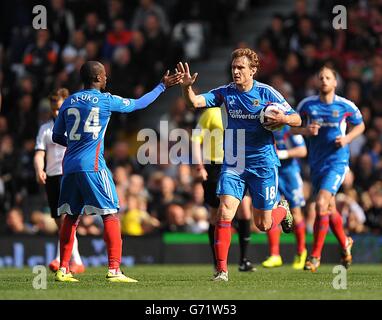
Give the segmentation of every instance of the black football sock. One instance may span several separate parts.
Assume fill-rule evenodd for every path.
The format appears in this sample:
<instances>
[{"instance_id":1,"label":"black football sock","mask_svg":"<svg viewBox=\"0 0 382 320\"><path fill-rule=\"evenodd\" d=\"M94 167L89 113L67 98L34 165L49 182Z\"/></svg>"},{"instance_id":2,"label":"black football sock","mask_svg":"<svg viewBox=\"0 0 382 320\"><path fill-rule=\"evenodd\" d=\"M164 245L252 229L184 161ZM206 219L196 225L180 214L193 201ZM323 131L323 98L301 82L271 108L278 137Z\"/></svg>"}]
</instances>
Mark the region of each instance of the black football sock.
<instances>
[{"instance_id":1,"label":"black football sock","mask_svg":"<svg viewBox=\"0 0 382 320\"><path fill-rule=\"evenodd\" d=\"M209 245L210 245L213 257L213 262L216 268L216 259L214 245L214 236L215 226L211 224L209 226L208 233L209 241Z\"/></svg>"},{"instance_id":2,"label":"black football sock","mask_svg":"<svg viewBox=\"0 0 382 320\"><path fill-rule=\"evenodd\" d=\"M247 260L247 251L249 243L251 238L250 227L250 220L239 219L237 220L238 224L239 245L240 247L240 264L243 260Z\"/></svg>"}]
</instances>

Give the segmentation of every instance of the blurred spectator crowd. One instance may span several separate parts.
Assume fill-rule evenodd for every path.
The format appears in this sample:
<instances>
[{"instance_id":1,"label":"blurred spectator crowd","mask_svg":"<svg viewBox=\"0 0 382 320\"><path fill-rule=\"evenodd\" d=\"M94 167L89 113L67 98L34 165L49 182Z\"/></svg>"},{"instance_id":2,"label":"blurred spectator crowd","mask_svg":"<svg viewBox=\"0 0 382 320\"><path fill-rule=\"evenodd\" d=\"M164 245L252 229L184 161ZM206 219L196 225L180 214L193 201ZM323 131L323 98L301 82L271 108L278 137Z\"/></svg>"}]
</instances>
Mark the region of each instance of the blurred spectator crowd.
<instances>
[{"instance_id":1,"label":"blurred spectator crowd","mask_svg":"<svg viewBox=\"0 0 382 320\"><path fill-rule=\"evenodd\" d=\"M0 2L0 86L2 102L0 117L0 233L53 233L57 231L49 218L44 189L36 183L33 161L35 140L39 126L50 118L48 95L54 88L65 87L72 93L81 89L79 69L86 60L99 60L104 64L109 78L107 90L123 97L137 98L153 88L159 81L167 69L174 70L177 62L183 59L200 60L209 58L206 44L212 45L226 42L232 20L241 12L248 1L242 0L237 3L227 0L210 1L154 0L30 0L17 0ZM190 185L186 171L183 177L184 189L179 196L179 184L174 170L163 176L154 175L155 181L148 181L149 168L143 179L141 167L136 161L127 141L137 139L132 135L139 126L139 115L132 114L112 117L105 143L109 162L114 172L121 203L121 218L124 233L140 235L155 229L188 230L188 221L196 222L189 230L204 230L207 212L203 205L202 185ZM33 15L32 10L35 5L44 5L47 10L47 29L35 30L32 26ZM102 225L98 218L90 216L84 218L79 227L79 234L100 234ZM172 115L177 122L184 111L184 102L179 100L174 103ZM159 191L162 185L166 190Z\"/></svg>"},{"instance_id":2,"label":"blurred spectator crowd","mask_svg":"<svg viewBox=\"0 0 382 320\"><path fill-rule=\"evenodd\" d=\"M231 45L230 36L235 32L233 22L244 16L246 9L260 10L264 2L218 0L214 1L148 0L125 1L119 0L76 0L26 1L3 2L0 41L0 86L3 100L0 116L0 233L56 233L55 224L50 220L44 189L36 183L33 161L35 139L39 125L50 117L47 95L53 88L66 87L72 92L80 90L79 68L85 60L100 60L105 64L109 79L107 91L126 97L140 97L158 82L166 69L174 69L177 61L185 60L214 59L209 54L215 46L253 47L259 55L261 64L258 79L276 87L294 107L305 97L317 93L316 72L322 64L329 64L339 71L338 93L353 101L362 112L366 126L366 132L351 144L351 168L337 197L338 208L343 214L348 232L382 234L382 0L346 1L348 29L335 31L332 25L334 1L316 1L316 8L308 10L306 0L296 0L291 14L276 13L270 20L265 32L250 43L241 42ZM204 195L201 183L193 180L193 169L190 165L157 164L142 166L136 161L136 131L139 127L139 113L121 117L113 116L105 138L105 156L114 176L121 207L120 215L123 234L138 236L152 232L169 231L204 233L208 228L208 212L203 203ZM169 112L159 120L168 120L169 129L184 128L189 131L194 127L199 114L187 108L183 99L179 97L173 101ZM304 159L301 163L304 182L308 231L312 229L314 215L307 163ZM33 4L44 4L48 9L48 30L35 30L31 28ZM77 233L84 235L99 235L102 231L102 223L97 216L86 216L81 222Z\"/></svg>"},{"instance_id":3,"label":"blurred spectator crowd","mask_svg":"<svg viewBox=\"0 0 382 320\"><path fill-rule=\"evenodd\" d=\"M274 14L265 32L255 39L252 45L261 58L259 80L268 83L281 92L291 105L296 106L303 98L317 93L317 70L323 65L329 65L339 72L337 93L354 102L362 113L367 130L350 144L351 154L350 165L351 171L347 176L337 197L337 205L344 218L348 232L353 233L368 232L382 234L382 66L382 1L378 0L363 1L359 0L341 2L347 10L347 28L335 30L332 23L335 16L332 11L337 1L316 0L316 7L308 9L309 1L295 0L293 12L288 15ZM306 161L302 161L305 196L308 201L306 212L309 229L313 227L314 208L312 204L309 171ZM246 46L244 42L237 46Z\"/></svg>"}]
</instances>

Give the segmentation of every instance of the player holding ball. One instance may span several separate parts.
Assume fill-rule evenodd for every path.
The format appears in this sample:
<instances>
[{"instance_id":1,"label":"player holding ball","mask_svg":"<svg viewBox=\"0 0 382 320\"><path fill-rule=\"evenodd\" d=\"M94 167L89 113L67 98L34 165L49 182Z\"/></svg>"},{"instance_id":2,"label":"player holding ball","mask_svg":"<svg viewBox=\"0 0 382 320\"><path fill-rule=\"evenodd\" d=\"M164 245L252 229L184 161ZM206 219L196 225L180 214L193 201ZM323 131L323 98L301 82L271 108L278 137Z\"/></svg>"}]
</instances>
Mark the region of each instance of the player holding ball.
<instances>
[{"instance_id":1,"label":"player holding ball","mask_svg":"<svg viewBox=\"0 0 382 320\"><path fill-rule=\"evenodd\" d=\"M251 196L254 209L254 221L259 230L266 231L275 228L281 223L284 232L291 232L293 225L293 219L286 201L281 201L277 208L278 168L280 162L276 153L272 131L266 130L260 120L260 112L264 107L273 102L283 105L286 111L276 110L267 117L267 121L264 122L268 129L272 130L286 124L293 126L301 126L301 117L296 114L279 92L270 86L254 80L256 74L259 67L259 60L256 52L248 48L241 48L232 52L231 69L233 82L212 90L207 93L196 95L192 88L198 73L191 75L188 64L178 63L177 68L183 76L181 82L182 91L188 105L195 108L212 107L223 105L227 115L227 125L225 131L224 160L216 193L220 199L215 230L215 251L217 262L217 271L213 277L213 281L228 281L228 274L227 261L229 248L231 241L231 222L243 197L248 189ZM238 159L236 163L229 161L233 155L237 155Z\"/></svg>"}]
</instances>

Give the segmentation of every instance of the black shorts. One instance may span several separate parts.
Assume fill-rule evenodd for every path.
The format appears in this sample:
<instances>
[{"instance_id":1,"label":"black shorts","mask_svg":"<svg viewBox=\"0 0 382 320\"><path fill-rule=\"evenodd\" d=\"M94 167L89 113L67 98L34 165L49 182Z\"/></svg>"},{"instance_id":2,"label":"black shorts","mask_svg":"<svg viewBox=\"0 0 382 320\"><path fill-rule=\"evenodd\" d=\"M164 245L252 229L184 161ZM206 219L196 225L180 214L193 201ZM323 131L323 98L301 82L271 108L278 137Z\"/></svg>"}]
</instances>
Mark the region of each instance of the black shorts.
<instances>
[{"instance_id":1,"label":"black shorts","mask_svg":"<svg viewBox=\"0 0 382 320\"><path fill-rule=\"evenodd\" d=\"M221 168L223 166L220 164L207 164L206 163L205 168L208 174L207 180L202 183L203 184L204 192L204 200L206 204L213 208L218 208L220 203L219 197L216 194L217 185L219 180Z\"/></svg>"},{"instance_id":2,"label":"black shorts","mask_svg":"<svg viewBox=\"0 0 382 320\"><path fill-rule=\"evenodd\" d=\"M62 175L59 175L55 176L48 176L46 180L46 184L45 186L49 205L52 219L53 218L58 218L58 204L60 192L61 181Z\"/></svg>"}]
</instances>

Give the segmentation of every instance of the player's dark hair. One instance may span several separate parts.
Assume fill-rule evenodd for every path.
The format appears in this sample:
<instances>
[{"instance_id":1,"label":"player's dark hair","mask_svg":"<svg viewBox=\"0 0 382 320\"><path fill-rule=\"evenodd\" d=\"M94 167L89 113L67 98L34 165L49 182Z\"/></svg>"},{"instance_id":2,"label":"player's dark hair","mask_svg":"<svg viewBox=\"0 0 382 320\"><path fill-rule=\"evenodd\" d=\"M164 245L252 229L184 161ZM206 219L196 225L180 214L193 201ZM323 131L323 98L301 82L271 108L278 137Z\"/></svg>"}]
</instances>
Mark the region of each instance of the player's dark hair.
<instances>
[{"instance_id":1,"label":"player's dark hair","mask_svg":"<svg viewBox=\"0 0 382 320\"><path fill-rule=\"evenodd\" d=\"M81 67L80 71L80 75L81 79L85 86L90 86L92 83L97 82L97 77L101 72L103 67L101 63L97 61L86 61Z\"/></svg>"}]
</instances>

